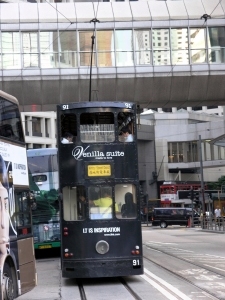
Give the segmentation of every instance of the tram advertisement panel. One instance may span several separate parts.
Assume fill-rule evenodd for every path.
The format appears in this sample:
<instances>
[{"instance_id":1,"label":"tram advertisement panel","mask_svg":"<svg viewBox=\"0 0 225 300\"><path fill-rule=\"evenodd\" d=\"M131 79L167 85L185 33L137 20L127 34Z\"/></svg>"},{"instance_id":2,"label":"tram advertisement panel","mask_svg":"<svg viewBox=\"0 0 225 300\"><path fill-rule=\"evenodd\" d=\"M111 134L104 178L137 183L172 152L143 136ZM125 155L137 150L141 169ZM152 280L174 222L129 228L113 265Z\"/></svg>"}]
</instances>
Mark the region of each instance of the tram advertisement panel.
<instances>
[{"instance_id":1,"label":"tram advertisement panel","mask_svg":"<svg viewBox=\"0 0 225 300\"><path fill-rule=\"evenodd\" d=\"M79 146L67 145L61 148L61 155L60 159L63 159L63 164L61 167L61 171L60 176L61 180L61 184L67 184L72 181L78 182L85 178L94 178L96 174L96 176L104 178L104 177L125 178L131 178L135 180L134 173L136 177L138 173L137 170L138 166L135 159L136 155L136 147L130 144L122 145L117 145L116 150L113 146L114 151L112 151L112 146L109 144L105 144L103 145L95 145Z\"/></svg>"}]
</instances>

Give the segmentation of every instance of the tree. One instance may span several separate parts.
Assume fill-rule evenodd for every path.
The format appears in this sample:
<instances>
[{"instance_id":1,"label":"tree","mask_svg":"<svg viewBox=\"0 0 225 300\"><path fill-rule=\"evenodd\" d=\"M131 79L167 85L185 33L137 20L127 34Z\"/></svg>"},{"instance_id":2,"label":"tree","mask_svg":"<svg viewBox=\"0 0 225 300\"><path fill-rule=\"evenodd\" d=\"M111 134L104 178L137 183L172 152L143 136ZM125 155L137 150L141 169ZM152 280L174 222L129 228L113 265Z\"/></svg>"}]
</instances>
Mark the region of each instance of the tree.
<instances>
[{"instance_id":1,"label":"tree","mask_svg":"<svg viewBox=\"0 0 225 300\"><path fill-rule=\"evenodd\" d=\"M207 183L208 189L213 190L221 190L221 186L225 186L225 176L221 176L220 179L219 177L217 182L209 182Z\"/></svg>"}]
</instances>

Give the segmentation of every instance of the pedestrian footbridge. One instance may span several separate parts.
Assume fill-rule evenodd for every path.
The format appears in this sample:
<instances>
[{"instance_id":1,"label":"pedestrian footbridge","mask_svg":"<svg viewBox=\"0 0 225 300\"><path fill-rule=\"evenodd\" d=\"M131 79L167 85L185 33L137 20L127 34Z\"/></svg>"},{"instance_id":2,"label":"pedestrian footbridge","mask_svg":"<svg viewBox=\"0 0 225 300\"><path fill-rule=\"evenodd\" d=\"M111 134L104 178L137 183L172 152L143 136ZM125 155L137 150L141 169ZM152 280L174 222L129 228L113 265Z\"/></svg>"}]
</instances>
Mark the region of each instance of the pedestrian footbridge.
<instances>
[{"instance_id":1,"label":"pedestrian footbridge","mask_svg":"<svg viewBox=\"0 0 225 300\"><path fill-rule=\"evenodd\" d=\"M186 107L220 105L224 105L225 53L225 1L197 0L180 0L174 1L89 2L61 3L8 3L0 4L0 38L1 42L0 55L0 69L1 79L0 88L7 92L17 96L24 111L30 111L55 110L55 105L72 101L87 101L91 100L108 101L130 101L138 103L143 107L153 108L162 107Z\"/></svg>"}]
</instances>

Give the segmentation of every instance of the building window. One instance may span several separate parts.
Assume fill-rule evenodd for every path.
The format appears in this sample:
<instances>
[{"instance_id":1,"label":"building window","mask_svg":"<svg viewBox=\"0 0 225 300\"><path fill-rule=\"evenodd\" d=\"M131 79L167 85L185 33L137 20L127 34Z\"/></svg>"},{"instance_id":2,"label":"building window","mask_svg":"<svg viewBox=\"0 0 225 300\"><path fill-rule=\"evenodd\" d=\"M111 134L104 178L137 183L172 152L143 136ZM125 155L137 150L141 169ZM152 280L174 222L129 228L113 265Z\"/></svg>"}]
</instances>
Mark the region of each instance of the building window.
<instances>
[{"instance_id":1,"label":"building window","mask_svg":"<svg viewBox=\"0 0 225 300\"><path fill-rule=\"evenodd\" d=\"M97 63L99 67L110 67L115 66L115 62L114 43L114 35L112 30L108 30L102 31L101 30L96 32L96 40L98 52L97 55Z\"/></svg>"},{"instance_id":2,"label":"building window","mask_svg":"<svg viewBox=\"0 0 225 300\"><path fill-rule=\"evenodd\" d=\"M59 67L58 56L58 42L59 38L58 37L58 33L53 31L51 32L52 31L46 32L40 32L40 47L41 55L40 53L41 61L41 68L57 68Z\"/></svg>"},{"instance_id":3,"label":"building window","mask_svg":"<svg viewBox=\"0 0 225 300\"><path fill-rule=\"evenodd\" d=\"M80 66L90 66L91 58L92 45L92 41L93 31L82 31L84 32L79 32L79 41L80 59ZM94 43L94 47L92 57L92 66L96 66L96 43Z\"/></svg>"},{"instance_id":4,"label":"building window","mask_svg":"<svg viewBox=\"0 0 225 300\"><path fill-rule=\"evenodd\" d=\"M31 123L32 121L32 135L35 136L41 137L42 136L41 127L41 118L34 117L36 118L32 118Z\"/></svg>"},{"instance_id":5,"label":"building window","mask_svg":"<svg viewBox=\"0 0 225 300\"><path fill-rule=\"evenodd\" d=\"M188 31L187 28L181 28L177 29L171 29L171 37L172 57L172 64L175 65L185 64L189 64L189 48L187 34ZM180 34L182 34L181 38L180 35Z\"/></svg>"},{"instance_id":6,"label":"building window","mask_svg":"<svg viewBox=\"0 0 225 300\"><path fill-rule=\"evenodd\" d=\"M2 48L2 64L3 69L21 69L21 64L20 45L20 33L18 32L2 32L1 36Z\"/></svg>"},{"instance_id":7,"label":"building window","mask_svg":"<svg viewBox=\"0 0 225 300\"><path fill-rule=\"evenodd\" d=\"M206 52L205 33L205 29L201 28L192 28L194 29L190 29L190 37L191 59L191 63L195 64L198 63L205 63L206 61Z\"/></svg>"},{"instance_id":8,"label":"building window","mask_svg":"<svg viewBox=\"0 0 225 300\"><path fill-rule=\"evenodd\" d=\"M147 65L152 64L151 59L151 31L149 30L135 30L134 33L134 39L135 55L135 59L136 65Z\"/></svg>"},{"instance_id":9,"label":"building window","mask_svg":"<svg viewBox=\"0 0 225 300\"><path fill-rule=\"evenodd\" d=\"M208 28L207 35L208 35L207 38L209 50L208 49L209 61L211 63L225 63L225 27L210 27L212 28Z\"/></svg>"},{"instance_id":10,"label":"building window","mask_svg":"<svg viewBox=\"0 0 225 300\"><path fill-rule=\"evenodd\" d=\"M170 60L170 54L169 39L164 42L164 39L165 35L169 33L169 29L168 28L166 29L153 29L152 32L153 39L154 39L156 43L154 44L156 45L153 50L153 64L156 65L170 65L171 61ZM169 38L169 36L166 37ZM160 34L160 38L159 36Z\"/></svg>"},{"instance_id":11,"label":"building window","mask_svg":"<svg viewBox=\"0 0 225 300\"><path fill-rule=\"evenodd\" d=\"M60 31L59 34L59 45L60 49L59 56L60 64L60 68L73 68L78 66L77 61L77 40L76 31Z\"/></svg>"},{"instance_id":12,"label":"building window","mask_svg":"<svg viewBox=\"0 0 225 300\"><path fill-rule=\"evenodd\" d=\"M133 45L132 30L116 30L115 33L115 45L116 65L119 66L132 66L134 65L133 52Z\"/></svg>"},{"instance_id":13,"label":"building window","mask_svg":"<svg viewBox=\"0 0 225 300\"><path fill-rule=\"evenodd\" d=\"M25 68L38 67L39 65L38 43L38 33L36 32L24 32L26 33L22 33L22 42L23 62L23 67Z\"/></svg>"}]
</instances>

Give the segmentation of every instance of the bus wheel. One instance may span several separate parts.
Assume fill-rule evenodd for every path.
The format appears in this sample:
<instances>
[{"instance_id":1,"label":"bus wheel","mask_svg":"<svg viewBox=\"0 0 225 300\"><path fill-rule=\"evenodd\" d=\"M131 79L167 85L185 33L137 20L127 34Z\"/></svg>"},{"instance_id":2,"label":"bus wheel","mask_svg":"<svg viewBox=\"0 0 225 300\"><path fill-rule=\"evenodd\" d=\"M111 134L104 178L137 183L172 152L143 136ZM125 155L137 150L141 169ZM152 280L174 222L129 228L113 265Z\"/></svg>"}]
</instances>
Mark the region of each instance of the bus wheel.
<instances>
[{"instance_id":1,"label":"bus wheel","mask_svg":"<svg viewBox=\"0 0 225 300\"><path fill-rule=\"evenodd\" d=\"M166 228L167 227L167 223L164 221L163 220L160 224L161 229L162 228Z\"/></svg>"},{"instance_id":2,"label":"bus wheel","mask_svg":"<svg viewBox=\"0 0 225 300\"><path fill-rule=\"evenodd\" d=\"M13 279L11 270L10 266L6 263L4 264L3 275L3 299L6 300L11 300L15 299L14 295L14 291L15 291Z\"/></svg>"}]
</instances>

